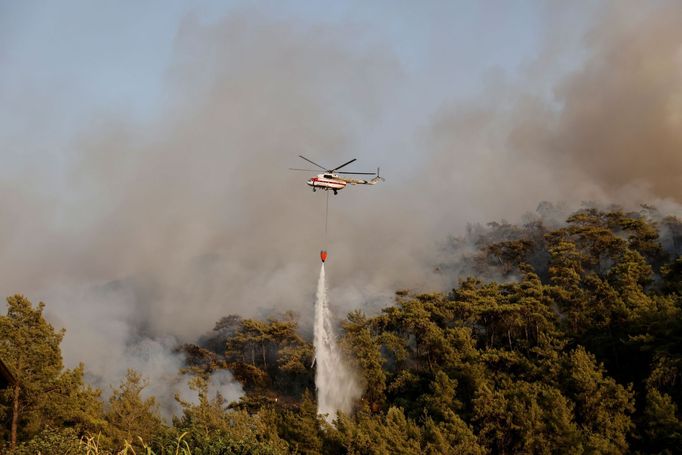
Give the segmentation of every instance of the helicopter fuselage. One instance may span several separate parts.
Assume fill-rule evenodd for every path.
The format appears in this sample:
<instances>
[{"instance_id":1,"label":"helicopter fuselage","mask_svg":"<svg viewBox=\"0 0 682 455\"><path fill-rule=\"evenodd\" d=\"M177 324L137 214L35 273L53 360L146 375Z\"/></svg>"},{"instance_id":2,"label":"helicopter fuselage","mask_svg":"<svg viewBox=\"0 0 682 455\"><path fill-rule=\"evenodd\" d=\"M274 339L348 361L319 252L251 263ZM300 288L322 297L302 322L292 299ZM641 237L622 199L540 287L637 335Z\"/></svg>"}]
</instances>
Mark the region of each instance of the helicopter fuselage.
<instances>
[{"instance_id":1,"label":"helicopter fuselage","mask_svg":"<svg viewBox=\"0 0 682 455\"><path fill-rule=\"evenodd\" d=\"M306 183L308 186L312 187L314 192L317 189L321 189L327 191L332 190L335 194L346 186L348 183L337 176L333 174L318 174L317 176L309 179Z\"/></svg>"}]
</instances>

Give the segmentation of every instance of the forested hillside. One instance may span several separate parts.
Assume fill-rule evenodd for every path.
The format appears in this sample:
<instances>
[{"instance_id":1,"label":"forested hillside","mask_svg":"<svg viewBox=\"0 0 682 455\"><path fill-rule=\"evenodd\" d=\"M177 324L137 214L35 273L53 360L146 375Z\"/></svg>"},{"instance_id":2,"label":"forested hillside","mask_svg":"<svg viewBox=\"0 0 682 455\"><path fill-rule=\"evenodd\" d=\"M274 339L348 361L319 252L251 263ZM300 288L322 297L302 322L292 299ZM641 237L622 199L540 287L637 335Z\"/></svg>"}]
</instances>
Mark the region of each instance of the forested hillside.
<instances>
[{"instance_id":1,"label":"forested hillside","mask_svg":"<svg viewBox=\"0 0 682 455\"><path fill-rule=\"evenodd\" d=\"M192 345L177 346L186 356L186 371L200 397L199 404L181 401L183 413L168 423L160 417L155 399L144 394L146 380L133 370L106 400L83 380L87 365L64 370L59 346L63 335L44 320L42 304L36 306L20 295L9 297L7 314L0 317L0 356L19 380L1 393L2 440L10 453L135 453L178 454L316 453L347 454L678 453L682 445L681 388L682 330L682 221L645 206L639 211L583 209L558 222L541 215L520 226L497 222L449 242L449 260L433 265L442 275L466 273L454 289L422 293L396 289L395 304L374 315L355 310L341 322L341 344L364 384L364 394L352 415L339 415L332 426L316 414L312 343L307 334L299 329L295 314L288 313L277 319L256 320L227 315L217 322L213 331ZM246 391L239 403L225 403L221 396L208 394L208 375L228 368Z\"/></svg>"}]
</instances>

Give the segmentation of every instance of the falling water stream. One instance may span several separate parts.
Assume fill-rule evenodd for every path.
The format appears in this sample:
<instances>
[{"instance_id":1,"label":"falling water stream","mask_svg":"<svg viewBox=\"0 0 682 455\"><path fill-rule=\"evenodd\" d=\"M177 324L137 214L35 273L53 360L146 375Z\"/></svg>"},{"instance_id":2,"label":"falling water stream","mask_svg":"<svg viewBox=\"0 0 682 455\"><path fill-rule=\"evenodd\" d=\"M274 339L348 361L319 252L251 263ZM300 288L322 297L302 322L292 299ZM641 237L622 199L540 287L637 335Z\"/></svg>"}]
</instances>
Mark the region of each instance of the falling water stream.
<instances>
[{"instance_id":1,"label":"falling water stream","mask_svg":"<svg viewBox=\"0 0 682 455\"><path fill-rule=\"evenodd\" d=\"M361 395L361 389L354 374L348 367L337 345L333 327L331 314L328 302L324 263L323 263L320 272L316 296L314 330L314 341L316 370L315 381L317 392L318 413L324 416L329 423L335 419L337 411L341 411L347 414L351 411L353 403Z\"/></svg>"}]
</instances>

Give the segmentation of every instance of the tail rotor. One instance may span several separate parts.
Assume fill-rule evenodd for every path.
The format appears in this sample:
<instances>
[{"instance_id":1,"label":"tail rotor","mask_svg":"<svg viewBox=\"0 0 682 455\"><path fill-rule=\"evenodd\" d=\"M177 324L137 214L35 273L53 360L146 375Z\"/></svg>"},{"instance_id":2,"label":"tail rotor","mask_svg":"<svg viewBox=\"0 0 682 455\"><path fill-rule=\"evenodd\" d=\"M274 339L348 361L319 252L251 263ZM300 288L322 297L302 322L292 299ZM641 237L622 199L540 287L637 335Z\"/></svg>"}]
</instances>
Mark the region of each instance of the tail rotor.
<instances>
[{"instance_id":1,"label":"tail rotor","mask_svg":"<svg viewBox=\"0 0 682 455\"><path fill-rule=\"evenodd\" d=\"M385 182L385 180L384 178L380 176L380 169L378 166L376 176L370 181L374 184L381 182Z\"/></svg>"}]
</instances>

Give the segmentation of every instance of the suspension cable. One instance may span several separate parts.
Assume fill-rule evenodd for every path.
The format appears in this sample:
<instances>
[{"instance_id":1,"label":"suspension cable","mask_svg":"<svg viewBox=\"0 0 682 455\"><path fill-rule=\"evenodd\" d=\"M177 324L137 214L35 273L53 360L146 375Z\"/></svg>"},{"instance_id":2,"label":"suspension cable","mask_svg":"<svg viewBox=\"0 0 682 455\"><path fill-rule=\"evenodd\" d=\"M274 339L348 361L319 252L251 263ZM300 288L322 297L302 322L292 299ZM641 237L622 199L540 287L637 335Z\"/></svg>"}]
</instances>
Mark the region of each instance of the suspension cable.
<instances>
[{"instance_id":1,"label":"suspension cable","mask_svg":"<svg viewBox=\"0 0 682 455\"><path fill-rule=\"evenodd\" d=\"M325 245L327 242L328 222L329 201L329 191L326 191L326 197L325 218L325 232L324 239Z\"/></svg>"}]
</instances>

